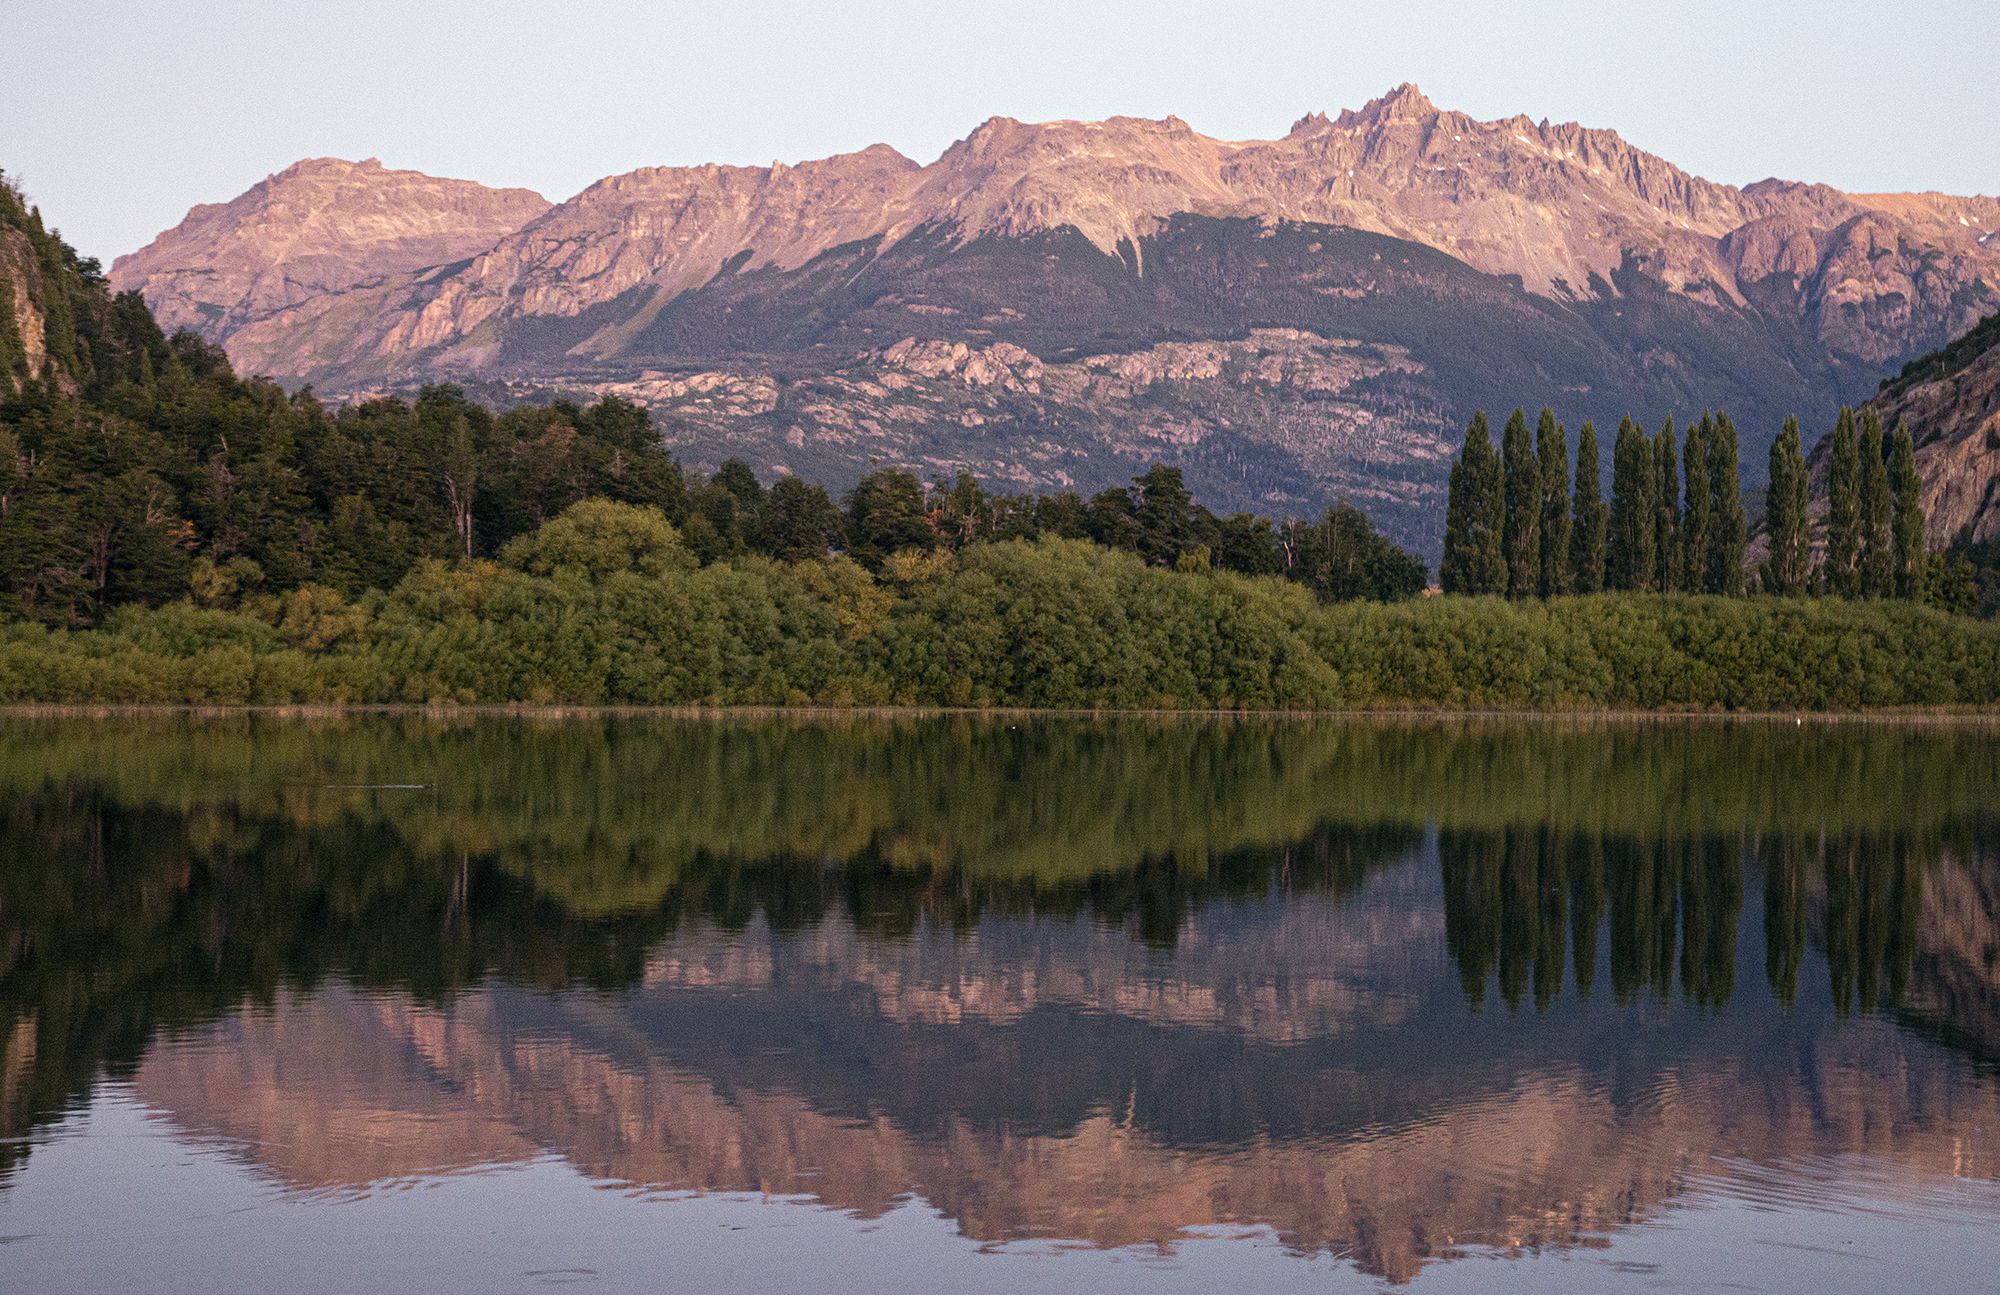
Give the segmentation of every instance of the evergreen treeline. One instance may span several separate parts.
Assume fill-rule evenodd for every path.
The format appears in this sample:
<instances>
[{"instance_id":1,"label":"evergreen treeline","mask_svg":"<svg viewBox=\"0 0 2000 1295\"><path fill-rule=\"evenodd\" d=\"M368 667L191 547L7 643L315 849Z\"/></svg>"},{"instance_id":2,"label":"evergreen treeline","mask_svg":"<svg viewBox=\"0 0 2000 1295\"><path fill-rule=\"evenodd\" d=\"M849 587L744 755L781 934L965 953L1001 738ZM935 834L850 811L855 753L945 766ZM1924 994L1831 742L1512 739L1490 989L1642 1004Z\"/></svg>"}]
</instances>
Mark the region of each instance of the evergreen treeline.
<instances>
[{"instance_id":1,"label":"evergreen treeline","mask_svg":"<svg viewBox=\"0 0 2000 1295\"><path fill-rule=\"evenodd\" d=\"M1705 414L1678 445L1672 418L1651 436L1629 417L1622 421L1613 442L1610 503L1601 500L1597 435L1589 422L1580 431L1573 493L1563 502L1570 481L1565 430L1545 408L1531 444L1523 410L1511 415L1496 456L1485 414L1474 415L1451 477L1441 578L1445 592L1546 598L1567 592L1699 593L1730 596L1746 592L1747 523L1742 498L1735 427L1726 414ZM1870 409L1859 418L1844 410L1834 430L1823 551L1815 550L1806 464L1797 420L1788 418L1771 451L1758 590L1768 594L1903 599L1966 613L1978 603L1970 561L1927 553L1914 449L1906 427L1885 438L1878 416Z\"/></svg>"}]
</instances>

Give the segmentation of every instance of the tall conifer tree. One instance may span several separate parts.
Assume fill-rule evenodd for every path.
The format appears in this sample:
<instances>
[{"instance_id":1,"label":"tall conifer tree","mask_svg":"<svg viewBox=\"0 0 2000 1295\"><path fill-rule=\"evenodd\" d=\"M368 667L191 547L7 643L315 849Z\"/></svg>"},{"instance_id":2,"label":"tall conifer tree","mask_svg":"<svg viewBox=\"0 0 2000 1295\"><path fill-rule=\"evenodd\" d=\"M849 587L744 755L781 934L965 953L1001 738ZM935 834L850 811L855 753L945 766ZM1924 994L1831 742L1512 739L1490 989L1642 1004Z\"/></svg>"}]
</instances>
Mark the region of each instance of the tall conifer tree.
<instances>
[{"instance_id":1,"label":"tall conifer tree","mask_svg":"<svg viewBox=\"0 0 2000 1295\"><path fill-rule=\"evenodd\" d=\"M1658 476L1652 440L1628 417L1622 420L1614 444L1613 480L1609 524L1607 584L1612 589L1639 592L1654 590L1657 571L1656 537L1657 533L1656 502Z\"/></svg>"},{"instance_id":2,"label":"tall conifer tree","mask_svg":"<svg viewBox=\"0 0 2000 1295\"><path fill-rule=\"evenodd\" d=\"M1502 445L1505 496L1504 545L1508 570L1508 592L1515 598L1534 597L1540 582L1540 527L1542 500L1538 463L1523 409L1515 409L1503 430Z\"/></svg>"},{"instance_id":3,"label":"tall conifer tree","mask_svg":"<svg viewBox=\"0 0 2000 1295\"><path fill-rule=\"evenodd\" d=\"M1571 550L1572 528L1569 510L1569 468L1566 432L1549 408L1544 408L1540 414L1536 436L1542 499L1541 526L1541 566L1539 593L1545 598L1571 593Z\"/></svg>"},{"instance_id":4,"label":"tall conifer tree","mask_svg":"<svg viewBox=\"0 0 2000 1295\"><path fill-rule=\"evenodd\" d=\"M1593 423L1587 421L1580 427L1571 525L1571 565L1572 587L1577 593L1597 593L1605 587L1607 551L1608 510L1603 502L1598 442Z\"/></svg>"},{"instance_id":5,"label":"tall conifer tree","mask_svg":"<svg viewBox=\"0 0 2000 1295\"><path fill-rule=\"evenodd\" d=\"M1890 492L1880 416L1871 408L1863 413L1858 447L1861 464L1861 491L1860 593L1864 598L1888 597L1894 590L1894 557L1891 524L1893 505Z\"/></svg>"},{"instance_id":6,"label":"tall conifer tree","mask_svg":"<svg viewBox=\"0 0 2000 1295\"><path fill-rule=\"evenodd\" d=\"M1439 580L1442 591L1447 594L1467 593L1472 571L1471 556L1474 546L1472 535L1473 509L1467 460L1472 454L1469 439L1453 462L1449 471L1445 530L1439 566Z\"/></svg>"},{"instance_id":7,"label":"tall conifer tree","mask_svg":"<svg viewBox=\"0 0 2000 1295\"><path fill-rule=\"evenodd\" d=\"M1733 596L1743 592L1743 567L1747 522L1742 503L1738 456L1738 438L1734 424L1727 414L1717 413L1709 449L1709 468L1711 499L1711 539L1706 587L1710 592Z\"/></svg>"},{"instance_id":8,"label":"tall conifer tree","mask_svg":"<svg viewBox=\"0 0 2000 1295\"><path fill-rule=\"evenodd\" d=\"M1828 474L1827 550L1823 567L1829 592L1844 597L1854 597L1859 589L1861 534L1861 464L1853 411L1842 407L1833 434Z\"/></svg>"},{"instance_id":9,"label":"tall conifer tree","mask_svg":"<svg viewBox=\"0 0 2000 1295\"><path fill-rule=\"evenodd\" d=\"M1894 504L1892 526L1895 557L1895 595L1903 599L1916 599L1922 595L1925 562L1925 520L1921 500L1921 481L1914 463L1914 446L1906 424L1899 423L1893 442L1889 478Z\"/></svg>"},{"instance_id":10,"label":"tall conifer tree","mask_svg":"<svg viewBox=\"0 0 2000 1295\"><path fill-rule=\"evenodd\" d=\"M1770 452L1766 516L1769 549L1761 574L1765 592L1791 596L1804 592L1808 582L1807 484L1797 419L1788 417Z\"/></svg>"},{"instance_id":11,"label":"tall conifer tree","mask_svg":"<svg viewBox=\"0 0 2000 1295\"><path fill-rule=\"evenodd\" d=\"M1711 534L1712 501L1708 475L1707 448L1713 427L1712 418L1705 414L1699 424L1690 425L1684 447L1684 501L1679 536L1684 589L1701 593L1708 588L1706 566Z\"/></svg>"},{"instance_id":12,"label":"tall conifer tree","mask_svg":"<svg viewBox=\"0 0 2000 1295\"><path fill-rule=\"evenodd\" d=\"M1486 415L1481 410L1470 420L1460 458L1453 464L1449 484L1445 543L1440 569L1440 584L1447 593L1490 594L1507 592L1507 566L1503 550L1505 511L1503 476L1499 459L1495 452Z\"/></svg>"},{"instance_id":13,"label":"tall conifer tree","mask_svg":"<svg viewBox=\"0 0 2000 1295\"><path fill-rule=\"evenodd\" d=\"M1655 588L1661 592L1675 592L1681 589L1678 504L1679 496L1678 452L1673 418L1669 416L1655 439L1654 448L1657 474L1655 507L1656 527L1656 567Z\"/></svg>"}]
</instances>

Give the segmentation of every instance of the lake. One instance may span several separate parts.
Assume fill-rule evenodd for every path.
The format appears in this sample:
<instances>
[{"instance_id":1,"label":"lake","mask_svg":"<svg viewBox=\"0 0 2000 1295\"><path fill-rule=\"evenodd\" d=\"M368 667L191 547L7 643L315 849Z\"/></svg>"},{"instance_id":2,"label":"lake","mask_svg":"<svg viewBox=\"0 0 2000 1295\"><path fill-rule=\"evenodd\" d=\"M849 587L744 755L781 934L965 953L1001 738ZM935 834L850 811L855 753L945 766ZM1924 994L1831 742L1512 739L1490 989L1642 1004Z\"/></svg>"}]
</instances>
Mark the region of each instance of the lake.
<instances>
[{"instance_id":1,"label":"lake","mask_svg":"<svg viewBox=\"0 0 2000 1295\"><path fill-rule=\"evenodd\" d=\"M1067 719L1063 718L233 717L0 718L0 1288L8 1291L1005 1290L1764 1290L1991 1289L2000 1261L2000 727L1969 722Z\"/></svg>"}]
</instances>

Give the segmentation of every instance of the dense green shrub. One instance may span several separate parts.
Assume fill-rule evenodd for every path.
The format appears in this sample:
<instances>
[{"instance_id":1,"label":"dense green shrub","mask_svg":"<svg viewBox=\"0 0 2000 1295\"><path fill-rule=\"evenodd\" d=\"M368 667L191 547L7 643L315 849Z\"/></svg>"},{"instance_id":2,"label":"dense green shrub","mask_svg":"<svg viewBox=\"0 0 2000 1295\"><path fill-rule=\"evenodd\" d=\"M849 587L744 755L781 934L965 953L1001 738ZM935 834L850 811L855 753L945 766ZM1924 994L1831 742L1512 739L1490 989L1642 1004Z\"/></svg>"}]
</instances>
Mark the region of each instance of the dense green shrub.
<instances>
[{"instance_id":1,"label":"dense green shrub","mask_svg":"<svg viewBox=\"0 0 2000 1295\"><path fill-rule=\"evenodd\" d=\"M100 628L58 632L26 621L0 625L0 703L539 703L649 705L898 704L971 707L1300 709L1391 708L1842 710L1883 707L1985 707L2000 702L2000 627L1907 602L1611 593L1538 600L1437 597L1394 603L1322 603L1298 581L1161 565L1081 539L1010 540L884 557L879 576L843 556L788 563L752 555L701 565L658 510L597 500L584 502L505 548L501 562L423 560L392 589L351 601L321 586L245 599L235 612L181 603L117 609Z\"/></svg>"}]
</instances>

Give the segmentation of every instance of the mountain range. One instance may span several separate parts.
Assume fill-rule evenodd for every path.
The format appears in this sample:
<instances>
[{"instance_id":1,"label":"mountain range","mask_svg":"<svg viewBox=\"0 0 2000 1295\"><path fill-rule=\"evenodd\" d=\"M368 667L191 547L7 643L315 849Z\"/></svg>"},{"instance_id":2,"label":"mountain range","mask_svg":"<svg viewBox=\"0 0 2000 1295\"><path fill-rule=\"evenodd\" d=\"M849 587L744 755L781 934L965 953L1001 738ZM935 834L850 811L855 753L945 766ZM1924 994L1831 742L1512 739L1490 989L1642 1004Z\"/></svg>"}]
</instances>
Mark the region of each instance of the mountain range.
<instances>
[{"instance_id":1,"label":"mountain range","mask_svg":"<svg viewBox=\"0 0 2000 1295\"><path fill-rule=\"evenodd\" d=\"M611 393L647 405L676 453L699 467L738 455L767 475L795 471L839 486L876 463L907 465L932 478L967 469L1006 489L1097 488L1166 461L1212 506L1296 515L1348 497L1403 541L1435 551L1446 468L1471 409L1552 404L1569 423L1734 412L1752 478L1785 414L1818 428L1910 357L1939 348L2000 305L2000 198L1862 194L1773 179L1740 188L1702 180L1606 131L1519 117L1486 122L1439 108L1408 84L1356 111L1307 115L1276 141L1218 141L1179 121L987 122L925 166L883 145L795 166L647 168L602 180L565 202L338 159L300 161L226 204L206 206L110 270L113 287L140 292L162 321L222 343L239 366L344 399L450 380L497 401Z\"/></svg>"}]
</instances>

